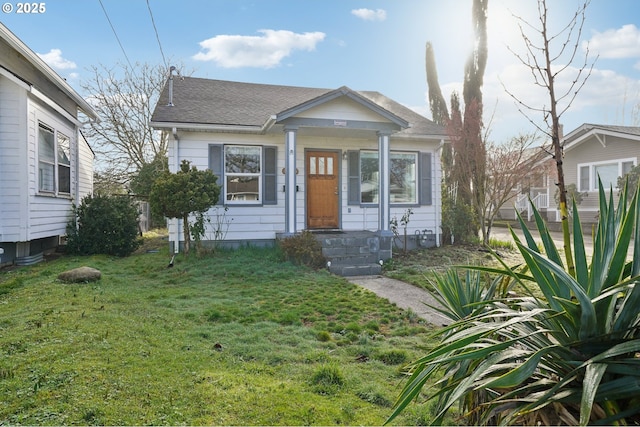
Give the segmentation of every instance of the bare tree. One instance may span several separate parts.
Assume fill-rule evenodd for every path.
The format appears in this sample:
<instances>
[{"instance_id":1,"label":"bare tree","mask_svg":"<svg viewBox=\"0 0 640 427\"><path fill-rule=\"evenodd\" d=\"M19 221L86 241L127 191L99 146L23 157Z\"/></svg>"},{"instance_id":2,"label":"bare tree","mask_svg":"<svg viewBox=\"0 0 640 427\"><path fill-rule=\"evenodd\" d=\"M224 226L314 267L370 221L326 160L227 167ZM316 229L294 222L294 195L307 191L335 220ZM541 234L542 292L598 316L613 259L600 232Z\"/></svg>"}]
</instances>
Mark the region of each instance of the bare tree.
<instances>
[{"instance_id":1,"label":"bare tree","mask_svg":"<svg viewBox=\"0 0 640 427\"><path fill-rule=\"evenodd\" d=\"M546 153L538 147L532 147L538 137L534 134L524 134L513 138L503 144L491 143L487 145L486 166L485 196L481 206L483 239L485 243L489 243L492 227L500 209L517 195L518 188L522 185L525 178L534 181L539 180L546 172L545 168L540 166L540 162L546 158Z\"/></svg>"},{"instance_id":2,"label":"bare tree","mask_svg":"<svg viewBox=\"0 0 640 427\"><path fill-rule=\"evenodd\" d=\"M573 276L575 272L569 229L567 198L563 167L563 147L561 143L561 117L570 107L591 74L595 61L589 63L589 51L587 46L580 68L571 68L573 63L577 60L580 48L580 40L590 0L585 0L565 26L556 33L551 33L547 0L538 0L538 11L539 25L535 26L519 16L513 16L518 20L521 36L524 42L526 54L520 54L509 48L519 61L529 70L535 85L544 89L549 94L549 105L538 106L530 104L515 95L505 87L506 91L516 102L520 111L528 118L530 122L551 139L551 154L556 164L559 195L559 209L561 214L565 256L568 270ZM562 73L572 73L569 85L559 93L557 90L557 80ZM542 114L546 128L540 126L522 110Z\"/></svg>"},{"instance_id":3,"label":"bare tree","mask_svg":"<svg viewBox=\"0 0 640 427\"><path fill-rule=\"evenodd\" d=\"M94 146L94 150L99 157L97 168L102 171L102 175L117 178L120 184L128 183L131 175L156 158L165 156L167 151L167 137L160 132L152 130L149 124L154 107L170 71L163 66L153 66L146 64L138 64L132 69L126 65L119 64L114 67L101 66L92 66L92 77L81 85L89 100L99 113L100 121L91 123L90 129L86 131Z\"/></svg>"}]
</instances>

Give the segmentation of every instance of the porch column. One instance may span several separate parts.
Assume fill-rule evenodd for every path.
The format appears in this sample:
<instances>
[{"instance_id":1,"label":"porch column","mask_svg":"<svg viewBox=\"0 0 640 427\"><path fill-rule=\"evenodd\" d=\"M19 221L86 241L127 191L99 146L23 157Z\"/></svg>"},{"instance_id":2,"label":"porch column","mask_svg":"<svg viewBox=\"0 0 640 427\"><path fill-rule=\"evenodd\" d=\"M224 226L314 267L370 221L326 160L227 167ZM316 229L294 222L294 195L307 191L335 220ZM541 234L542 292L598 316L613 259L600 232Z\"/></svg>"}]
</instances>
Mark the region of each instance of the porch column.
<instances>
[{"instance_id":1,"label":"porch column","mask_svg":"<svg viewBox=\"0 0 640 427\"><path fill-rule=\"evenodd\" d=\"M379 174L379 191L378 195L379 205L379 231L384 232L392 233L390 230L390 196L389 192L390 186L390 154L389 133L378 132Z\"/></svg>"},{"instance_id":2,"label":"porch column","mask_svg":"<svg viewBox=\"0 0 640 427\"><path fill-rule=\"evenodd\" d=\"M297 232L296 219L296 141L298 126L285 126L284 130L285 134L285 222L285 235L293 235Z\"/></svg>"}]
</instances>

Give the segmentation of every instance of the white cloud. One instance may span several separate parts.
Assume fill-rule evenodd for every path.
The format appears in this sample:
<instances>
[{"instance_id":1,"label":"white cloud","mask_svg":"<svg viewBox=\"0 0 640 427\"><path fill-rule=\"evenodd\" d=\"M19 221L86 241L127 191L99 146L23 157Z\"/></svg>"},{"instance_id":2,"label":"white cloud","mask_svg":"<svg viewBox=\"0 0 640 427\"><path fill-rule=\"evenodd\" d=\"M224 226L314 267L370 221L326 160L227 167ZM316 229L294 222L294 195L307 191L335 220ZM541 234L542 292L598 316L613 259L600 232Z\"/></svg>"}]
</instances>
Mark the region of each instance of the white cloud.
<instances>
[{"instance_id":1,"label":"white cloud","mask_svg":"<svg viewBox=\"0 0 640 427\"><path fill-rule=\"evenodd\" d=\"M271 30L267 29L258 31L262 36L224 35L219 35L199 43L203 50L192 57L196 60L211 61L224 68L254 67L259 68L272 68L279 65L284 58L290 56L294 50L314 51L318 43L324 40L325 34L321 32L296 33L284 30Z\"/></svg>"},{"instance_id":2,"label":"white cloud","mask_svg":"<svg viewBox=\"0 0 640 427\"><path fill-rule=\"evenodd\" d=\"M387 15L385 10L383 9L371 10L373 9L360 8L362 9L355 9L351 11L352 14L361 19L369 21L382 21L386 20Z\"/></svg>"},{"instance_id":3,"label":"white cloud","mask_svg":"<svg viewBox=\"0 0 640 427\"><path fill-rule=\"evenodd\" d=\"M627 24L618 29L610 29L604 32L595 32L591 39L587 42L582 44L584 50L588 42L589 49L597 53L603 58L635 58L640 57L640 30L634 24Z\"/></svg>"},{"instance_id":4,"label":"white cloud","mask_svg":"<svg viewBox=\"0 0 640 427\"><path fill-rule=\"evenodd\" d=\"M48 53L44 54L37 54L41 59L45 61L48 65L57 70L63 70L74 69L78 66L73 62L66 59L62 57L62 51L59 49L51 49Z\"/></svg>"}]
</instances>

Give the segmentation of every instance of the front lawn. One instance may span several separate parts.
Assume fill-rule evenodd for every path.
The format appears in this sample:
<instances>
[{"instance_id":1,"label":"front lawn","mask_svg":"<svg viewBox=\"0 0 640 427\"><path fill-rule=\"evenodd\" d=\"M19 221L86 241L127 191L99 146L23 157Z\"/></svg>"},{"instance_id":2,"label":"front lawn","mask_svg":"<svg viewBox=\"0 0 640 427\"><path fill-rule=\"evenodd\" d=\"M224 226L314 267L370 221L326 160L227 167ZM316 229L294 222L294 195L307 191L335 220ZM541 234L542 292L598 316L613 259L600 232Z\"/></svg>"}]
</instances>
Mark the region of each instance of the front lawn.
<instances>
[{"instance_id":1,"label":"front lawn","mask_svg":"<svg viewBox=\"0 0 640 427\"><path fill-rule=\"evenodd\" d=\"M275 250L246 249L201 257L177 255L174 268L166 268L170 258L165 243L156 251L143 250L127 258L66 256L34 266L0 271L0 424L61 425L79 424L124 425L339 425L381 425L386 419L406 379L401 367L425 353L434 344L429 338L431 326L371 293L324 271L315 272L281 261ZM100 269L103 277L98 283L66 284L56 280L61 271L85 265ZM427 405L412 405L394 423L405 425L429 424L431 415Z\"/></svg>"}]
</instances>

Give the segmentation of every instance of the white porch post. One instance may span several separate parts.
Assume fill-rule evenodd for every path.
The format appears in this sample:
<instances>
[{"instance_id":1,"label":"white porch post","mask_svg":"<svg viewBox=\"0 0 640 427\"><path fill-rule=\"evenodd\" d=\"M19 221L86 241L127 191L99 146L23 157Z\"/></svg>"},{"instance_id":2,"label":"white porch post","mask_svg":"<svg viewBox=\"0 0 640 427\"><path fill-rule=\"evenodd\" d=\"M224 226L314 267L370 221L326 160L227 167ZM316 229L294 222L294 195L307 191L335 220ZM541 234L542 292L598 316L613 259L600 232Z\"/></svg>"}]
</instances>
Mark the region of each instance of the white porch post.
<instances>
[{"instance_id":1,"label":"white porch post","mask_svg":"<svg viewBox=\"0 0 640 427\"><path fill-rule=\"evenodd\" d=\"M378 132L379 174L379 191L378 195L379 205L379 215L378 213L379 223L378 228L381 234L392 234L390 230L390 196L389 192L390 186L390 176L389 172L390 168L390 146L389 141L390 135L387 133Z\"/></svg>"},{"instance_id":2,"label":"white porch post","mask_svg":"<svg viewBox=\"0 0 640 427\"><path fill-rule=\"evenodd\" d=\"M285 132L285 183L285 234L292 235L297 232L296 221L296 148L297 126L286 126L284 130Z\"/></svg>"}]
</instances>

